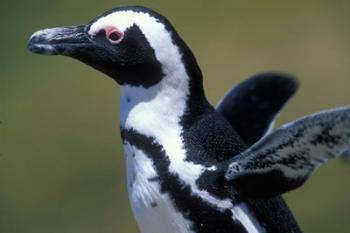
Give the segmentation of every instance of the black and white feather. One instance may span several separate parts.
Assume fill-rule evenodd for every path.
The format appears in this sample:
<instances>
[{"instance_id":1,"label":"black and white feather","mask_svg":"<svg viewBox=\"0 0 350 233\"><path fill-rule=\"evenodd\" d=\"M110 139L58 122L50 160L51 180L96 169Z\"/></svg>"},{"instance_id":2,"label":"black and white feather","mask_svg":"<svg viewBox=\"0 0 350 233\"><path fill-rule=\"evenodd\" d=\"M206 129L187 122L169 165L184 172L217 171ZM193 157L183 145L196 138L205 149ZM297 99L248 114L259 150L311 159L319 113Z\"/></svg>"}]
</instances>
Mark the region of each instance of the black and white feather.
<instances>
[{"instance_id":1,"label":"black and white feather","mask_svg":"<svg viewBox=\"0 0 350 233\"><path fill-rule=\"evenodd\" d=\"M250 196L275 196L296 188L303 184L317 168L329 160L334 158L348 149L350 144L350 107L345 107L322 112L302 118L294 122L287 124L276 130L266 137L238 156L232 159L226 174L226 179L239 190L242 194Z\"/></svg>"}]
</instances>

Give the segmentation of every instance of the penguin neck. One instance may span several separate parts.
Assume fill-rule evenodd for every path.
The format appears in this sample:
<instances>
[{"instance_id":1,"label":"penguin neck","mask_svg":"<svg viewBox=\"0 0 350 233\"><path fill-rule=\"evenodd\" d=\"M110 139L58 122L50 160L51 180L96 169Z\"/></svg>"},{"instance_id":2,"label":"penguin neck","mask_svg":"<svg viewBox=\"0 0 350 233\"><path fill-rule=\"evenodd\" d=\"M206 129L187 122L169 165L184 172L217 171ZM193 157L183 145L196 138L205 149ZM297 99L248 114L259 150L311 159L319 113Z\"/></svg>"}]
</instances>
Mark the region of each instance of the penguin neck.
<instances>
[{"instance_id":1,"label":"penguin neck","mask_svg":"<svg viewBox=\"0 0 350 233\"><path fill-rule=\"evenodd\" d=\"M189 77L184 69L177 71L165 76L159 83L148 88L125 85L121 86L120 123L122 128L135 130L149 137L157 138L168 137L174 133L182 132L182 124L186 115L191 114L202 114L198 109L206 109L208 105L203 89L201 81L202 76ZM191 116L192 119L197 117Z\"/></svg>"}]
</instances>

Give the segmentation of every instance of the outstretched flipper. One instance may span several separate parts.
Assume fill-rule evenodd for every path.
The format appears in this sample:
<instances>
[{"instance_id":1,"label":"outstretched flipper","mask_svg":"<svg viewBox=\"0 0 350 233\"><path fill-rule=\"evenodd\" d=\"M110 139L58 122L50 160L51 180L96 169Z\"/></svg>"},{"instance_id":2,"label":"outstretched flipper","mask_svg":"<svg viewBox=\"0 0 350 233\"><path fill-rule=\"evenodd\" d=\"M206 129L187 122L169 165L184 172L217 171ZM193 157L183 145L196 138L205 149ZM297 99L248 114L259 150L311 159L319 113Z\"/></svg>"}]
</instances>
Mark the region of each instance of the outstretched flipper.
<instances>
[{"instance_id":1,"label":"outstretched flipper","mask_svg":"<svg viewBox=\"0 0 350 233\"><path fill-rule=\"evenodd\" d=\"M305 117L294 122L285 125L271 133L241 154L233 158L230 162L225 176L227 181L236 188L237 192L250 197L272 197L297 188L302 185L319 166L347 150L350 144L350 107L346 107L326 111Z\"/></svg>"},{"instance_id":2,"label":"outstretched flipper","mask_svg":"<svg viewBox=\"0 0 350 233\"><path fill-rule=\"evenodd\" d=\"M217 107L217 111L221 113L241 137L248 147L250 146L260 139L272 128L274 120L285 103L291 98L298 88L298 81L294 78L283 74L271 73L264 73L256 75L245 81L239 84L229 91L220 102Z\"/></svg>"}]
</instances>

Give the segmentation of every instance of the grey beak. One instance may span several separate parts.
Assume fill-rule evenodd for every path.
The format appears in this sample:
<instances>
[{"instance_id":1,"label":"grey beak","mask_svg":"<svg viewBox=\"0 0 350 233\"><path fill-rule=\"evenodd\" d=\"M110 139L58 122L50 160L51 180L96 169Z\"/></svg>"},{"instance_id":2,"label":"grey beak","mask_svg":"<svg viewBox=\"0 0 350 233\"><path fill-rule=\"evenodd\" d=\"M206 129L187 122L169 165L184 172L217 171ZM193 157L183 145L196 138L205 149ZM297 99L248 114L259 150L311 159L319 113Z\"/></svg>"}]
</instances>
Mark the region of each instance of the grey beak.
<instances>
[{"instance_id":1,"label":"grey beak","mask_svg":"<svg viewBox=\"0 0 350 233\"><path fill-rule=\"evenodd\" d=\"M28 48L31 52L39 54L48 55L69 55L73 54L79 50L84 47L88 47L92 44L85 30L85 25L81 26L75 26L46 29L38 31L32 35L30 39L28 44Z\"/></svg>"}]
</instances>

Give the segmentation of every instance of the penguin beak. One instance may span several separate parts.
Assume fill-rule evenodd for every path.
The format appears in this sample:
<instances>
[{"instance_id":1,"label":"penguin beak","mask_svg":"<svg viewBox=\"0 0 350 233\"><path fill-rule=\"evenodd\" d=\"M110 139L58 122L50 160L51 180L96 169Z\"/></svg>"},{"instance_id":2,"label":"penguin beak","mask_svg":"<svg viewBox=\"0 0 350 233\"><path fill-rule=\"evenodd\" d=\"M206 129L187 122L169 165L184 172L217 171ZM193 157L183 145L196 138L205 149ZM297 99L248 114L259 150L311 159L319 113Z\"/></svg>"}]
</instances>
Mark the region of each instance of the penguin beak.
<instances>
[{"instance_id":1,"label":"penguin beak","mask_svg":"<svg viewBox=\"0 0 350 233\"><path fill-rule=\"evenodd\" d=\"M48 55L64 55L69 56L74 54L78 52L83 49L87 49L91 47L92 43L87 35L85 31L86 26L82 25L83 26L75 26L54 28L41 30L33 34L30 39L28 44L28 48L31 52L39 54Z\"/></svg>"}]
</instances>

